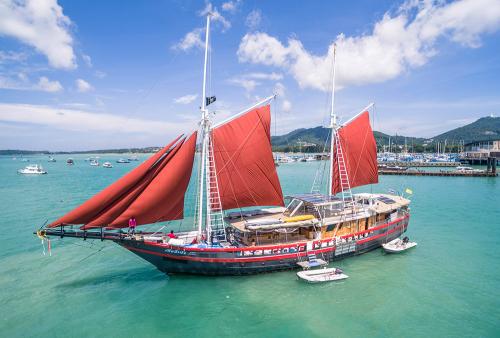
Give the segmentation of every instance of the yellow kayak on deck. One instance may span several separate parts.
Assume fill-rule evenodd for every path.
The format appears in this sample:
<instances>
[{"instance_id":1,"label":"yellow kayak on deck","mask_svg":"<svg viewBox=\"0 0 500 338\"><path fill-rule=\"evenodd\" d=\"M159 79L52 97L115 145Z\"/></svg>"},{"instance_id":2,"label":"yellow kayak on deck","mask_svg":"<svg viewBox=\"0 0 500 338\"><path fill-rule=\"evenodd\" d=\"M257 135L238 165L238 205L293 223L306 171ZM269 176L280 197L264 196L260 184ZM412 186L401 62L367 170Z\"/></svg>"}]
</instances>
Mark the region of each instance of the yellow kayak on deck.
<instances>
[{"instance_id":1,"label":"yellow kayak on deck","mask_svg":"<svg viewBox=\"0 0 500 338\"><path fill-rule=\"evenodd\" d=\"M285 218L284 222L286 223L302 221L310 220L315 218L314 215L302 215L298 216Z\"/></svg>"}]
</instances>

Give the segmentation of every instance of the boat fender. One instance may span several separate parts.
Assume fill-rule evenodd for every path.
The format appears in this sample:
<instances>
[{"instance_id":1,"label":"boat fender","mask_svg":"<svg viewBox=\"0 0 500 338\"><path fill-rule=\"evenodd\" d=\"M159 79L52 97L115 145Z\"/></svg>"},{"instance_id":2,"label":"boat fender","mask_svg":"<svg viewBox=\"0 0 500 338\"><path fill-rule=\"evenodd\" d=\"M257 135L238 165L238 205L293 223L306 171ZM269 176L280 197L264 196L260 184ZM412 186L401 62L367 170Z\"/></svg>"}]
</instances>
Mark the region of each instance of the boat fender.
<instances>
[{"instance_id":1,"label":"boat fender","mask_svg":"<svg viewBox=\"0 0 500 338\"><path fill-rule=\"evenodd\" d=\"M301 216L297 216L285 218L284 222L287 223L302 221L304 221L311 220L315 218L314 215L299 215Z\"/></svg>"}]
</instances>

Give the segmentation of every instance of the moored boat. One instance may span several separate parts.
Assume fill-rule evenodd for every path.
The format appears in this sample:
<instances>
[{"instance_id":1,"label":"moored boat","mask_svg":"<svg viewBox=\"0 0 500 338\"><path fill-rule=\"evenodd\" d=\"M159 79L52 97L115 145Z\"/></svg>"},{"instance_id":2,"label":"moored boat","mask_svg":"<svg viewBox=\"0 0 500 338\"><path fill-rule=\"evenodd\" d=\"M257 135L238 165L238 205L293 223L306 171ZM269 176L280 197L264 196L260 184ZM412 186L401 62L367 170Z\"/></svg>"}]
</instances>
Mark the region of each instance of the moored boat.
<instances>
[{"instance_id":1,"label":"moored boat","mask_svg":"<svg viewBox=\"0 0 500 338\"><path fill-rule=\"evenodd\" d=\"M113 168L112 164L109 162L104 162L102 166L105 168Z\"/></svg>"},{"instance_id":2,"label":"moored boat","mask_svg":"<svg viewBox=\"0 0 500 338\"><path fill-rule=\"evenodd\" d=\"M72 158L68 158L66 161L66 164L69 165L74 165L74 160Z\"/></svg>"},{"instance_id":3,"label":"moored boat","mask_svg":"<svg viewBox=\"0 0 500 338\"><path fill-rule=\"evenodd\" d=\"M29 165L22 169L19 169L18 172L20 174L32 175L36 175L47 174L47 171L44 170L43 167L37 164L32 164L34 165Z\"/></svg>"},{"instance_id":4,"label":"moored boat","mask_svg":"<svg viewBox=\"0 0 500 338\"><path fill-rule=\"evenodd\" d=\"M408 237L406 237L402 239L401 238L397 238L392 240L387 243L382 244L382 246L385 252L390 253L400 253L405 251L418 245L417 244L416 242L410 242Z\"/></svg>"},{"instance_id":5,"label":"moored boat","mask_svg":"<svg viewBox=\"0 0 500 338\"><path fill-rule=\"evenodd\" d=\"M354 194L350 189L378 182L376 147L369 116L370 105L344 124L338 124L332 99L329 167L320 163L313 186L307 193L284 195L275 167L270 138L271 112L271 96L223 121L215 123L207 107L217 99L205 92L210 16L207 16L204 83L202 97L200 130L185 136L180 136L114 183L78 207L48 225L40 232L40 236L52 236L110 240L148 261L165 273L184 273L214 275L242 275L296 268L298 263L314 254L327 262L370 251L399 236L408 228L410 200L401 196L371 193ZM197 186L196 209L192 230L174 234L161 231L129 234L121 231L133 220L138 226L183 219L185 194L191 178ZM198 133L200 137L200 163L192 179L192 174Z\"/></svg>"},{"instance_id":6,"label":"moored boat","mask_svg":"<svg viewBox=\"0 0 500 338\"><path fill-rule=\"evenodd\" d=\"M342 269L336 268L322 268L324 269L310 270L305 270L297 272L297 276L301 279L310 283L317 283L335 281L343 280L350 277L343 273Z\"/></svg>"}]
</instances>

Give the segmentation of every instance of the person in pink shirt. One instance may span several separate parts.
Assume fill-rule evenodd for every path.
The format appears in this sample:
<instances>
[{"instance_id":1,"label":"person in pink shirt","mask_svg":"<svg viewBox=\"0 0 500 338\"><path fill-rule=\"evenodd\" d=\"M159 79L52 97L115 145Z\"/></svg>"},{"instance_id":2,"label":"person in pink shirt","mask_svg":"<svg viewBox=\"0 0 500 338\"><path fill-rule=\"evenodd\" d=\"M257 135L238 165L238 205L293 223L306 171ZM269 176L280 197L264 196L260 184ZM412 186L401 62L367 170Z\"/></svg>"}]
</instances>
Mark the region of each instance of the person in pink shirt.
<instances>
[{"instance_id":1,"label":"person in pink shirt","mask_svg":"<svg viewBox=\"0 0 500 338\"><path fill-rule=\"evenodd\" d=\"M135 217L132 216L129 220L129 224L128 222L129 228L129 233L132 233L130 234L135 235L135 231L137 224Z\"/></svg>"}]
</instances>

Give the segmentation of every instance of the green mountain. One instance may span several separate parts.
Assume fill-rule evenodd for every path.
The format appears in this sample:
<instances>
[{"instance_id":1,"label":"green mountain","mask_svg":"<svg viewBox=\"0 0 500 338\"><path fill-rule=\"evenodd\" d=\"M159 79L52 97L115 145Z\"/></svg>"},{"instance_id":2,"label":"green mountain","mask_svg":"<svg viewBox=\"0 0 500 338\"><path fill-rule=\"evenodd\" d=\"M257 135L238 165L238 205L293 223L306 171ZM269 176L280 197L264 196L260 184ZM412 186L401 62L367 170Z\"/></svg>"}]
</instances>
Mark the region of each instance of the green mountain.
<instances>
[{"instance_id":1,"label":"green mountain","mask_svg":"<svg viewBox=\"0 0 500 338\"><path fill-rule=\"evenodd\" d=\"M322 151L325 142L329 136L330 129L323 127L316 127L312 128L301 128L280 136L273 136L272 139L273 148L277 151L293 151L316 152ZM408 145L415 144L423 144L425 140L424 138L407 137L398 135L392 136L374 130L374 135L378 146L380 147L389 145L389 143L403 145L405 144L405 138Z\"/></svg>"},{"instance_id":2,"label":"green mountain","mask_svg":"<svg viewBox=\"0 0 500 338\"><path fill-rule=\"evenodd\" d=\"M441 150L445 139L448 151L457 151L461 143L465 143L482 140L500 139L500 117L483 117L472 123L449 131L431 138L422 138L398 135L392 136L378 131L374 131L374 135L378 146L381 149L390 143L399 149L406 144L409 150L418 152L426 150L431 151L435 151L437 147L437 143L441 143ZM284 135L271 137L274 151L286 151L321 152L327 139L329 132L329 128L319 127L312 128L300 128Z\"/></svg>"},{"instance_id":3,"label":"green mountain","mask_svg":"<svg viewBox=\"0 0 500 338\"><path fill-rule=\"evenodd\" d=\"M432 139L435 141L454 140L462 140L466 143L477 141L489 140L496 139L500 139L500 117L483 117L472 123L449 131L436 136Z\"/></svg>"}]
</instances>

